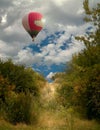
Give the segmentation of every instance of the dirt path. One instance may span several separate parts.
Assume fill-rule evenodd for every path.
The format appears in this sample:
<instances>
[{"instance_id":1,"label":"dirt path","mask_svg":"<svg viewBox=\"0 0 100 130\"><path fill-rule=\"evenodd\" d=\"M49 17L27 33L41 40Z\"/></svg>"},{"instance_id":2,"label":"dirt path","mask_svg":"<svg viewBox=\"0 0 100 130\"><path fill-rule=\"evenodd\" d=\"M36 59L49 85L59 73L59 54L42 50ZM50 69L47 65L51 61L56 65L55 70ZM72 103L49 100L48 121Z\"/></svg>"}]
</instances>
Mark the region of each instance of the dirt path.
<instances>
[{"instance_id":1,"label":"dirt path","mask_svg":"<svg viewBox=\"0 0 100 130\"><path fill-rule=\"evenodd\" d=\"M66 120L66 119L62 117L60 117L59 113L58 115L56 111L56 114L53 110L53 112L47 111L45 111L40 118L40 124L41 128L45 128L45 130L50 130L48 129L53 130L67 130L66 127L66 122L65 124Z\"/></svg>"},{"instance_id":2,"label":"dirt path","mask_svg":"<svg viewBox=\"0 0 100 130\"><path fill-rule=\"evenodd\" d=\"M42 97L41 97L44 101L45 99L45 103L46 102L50 100L54 97L55 93L55 91L57 84L51 83L46 83L46 86L42 89L41 94Z\"/></svg>"},{"instance_id":3,"label":"dirt path","mask_svg":"<svg viewBox=\"0 0 100 130\"><path fill-rule=\"evenodd\" d=\"M57 85L58 84L52 83L47 83L45 88L43 89L42 94L42 99L44 104L44 108L42 114L41 114L39 122L40 122L40 126L45 130L67 130L66 127L66 116L65 118L63 113L62 115L62 110L58 109L57 105L55 101L56 101L55 98L56 90L55 92Z\"/></svg>"}]
</instances>

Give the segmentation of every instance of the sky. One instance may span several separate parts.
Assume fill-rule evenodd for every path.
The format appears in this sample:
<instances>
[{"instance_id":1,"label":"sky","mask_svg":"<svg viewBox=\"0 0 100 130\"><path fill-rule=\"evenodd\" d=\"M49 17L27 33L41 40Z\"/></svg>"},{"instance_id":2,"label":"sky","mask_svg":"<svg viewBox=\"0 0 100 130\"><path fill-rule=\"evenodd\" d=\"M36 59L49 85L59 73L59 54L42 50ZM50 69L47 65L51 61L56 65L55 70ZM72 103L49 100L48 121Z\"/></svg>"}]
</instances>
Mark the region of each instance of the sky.
<instances>
[{"instance_id":1,"label":"sky","mask_svg":"<svg viewBox=\"0 0 100 130\"><path fill-rule=\"evenodd\" d=\"M80 42L75 40L75 36L80 35L86 35L88 32L93 30L92 25L89 23L84 23L83 19L85 15L83 7L83 0L0 0L0 59L5 60L9 59L10 58L16 64L23 64L27 67L31 67L36 71L41 73L49 80L55 73L64 71L66 67L66 63L70 61L72 57L73 54L77 53L83 49L84 48L84 44ZM24 15L32 11L39 12L43 15L46 21L42 30L36 37L34 42L32 42L32 40L28 33L25 30L22 25L22 19ZM91 8L95 6L100 0L89 0L89 4Z\"/></svg>"}]
</instances>

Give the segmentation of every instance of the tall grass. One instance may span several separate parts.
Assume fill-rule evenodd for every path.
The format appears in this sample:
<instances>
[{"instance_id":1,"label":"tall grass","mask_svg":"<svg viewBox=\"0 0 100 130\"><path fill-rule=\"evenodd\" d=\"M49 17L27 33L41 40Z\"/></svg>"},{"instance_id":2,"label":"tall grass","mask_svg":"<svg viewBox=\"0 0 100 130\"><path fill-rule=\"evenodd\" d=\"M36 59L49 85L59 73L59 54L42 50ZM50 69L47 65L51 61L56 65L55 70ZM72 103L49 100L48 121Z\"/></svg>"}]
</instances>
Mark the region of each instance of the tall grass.
<instances>
[{"instance_id":1,"label":"tall grass","mask_svg":"<svg viewBox=\"0 0 100 130\"><path fill-rule=\"evenodd\" d=\"M19 123L15 125L13 125L9 123L2 119L0 119L0 130L100 130L100 124L93 120L91 121L82 119L81 117L81 119L77 116L76 115L72 109L70 109L66 111L65 108L61 107L60 106L58 110L58 108L54 110L50 110L50 107L49 110L45 108L44 110L42 107L41 112L38 123L37 124L33 124L29 125L23 123Z\"/></svg>"},{"instance_id":2,"label":"tall grass","mask_svg":"<svg viewBox=\"0 0 100 130\"><path fill-rule=\"evenodd\" d=\"M78 116L72 108L67 109L60 104L56 102L56 99L54 98L46 100L41 101L41 105L40 102L39 103L38 99L33 99L30 95L26 95L22 93L23 94L17 95L10 95L10 99L11 100L7 99L8 103L8 107L7 109L8 111L7 116L10 122L14 121L15 122L16 122L16 125L9 123L2 118L0 118L0 130L100 130L100 124L93 120L91 120L91 121L80 118L80 116ZM17 119L17 123L16 120L16 118ZM22 121L19 121L20 120Z\"/></svg>"}]
</instances>

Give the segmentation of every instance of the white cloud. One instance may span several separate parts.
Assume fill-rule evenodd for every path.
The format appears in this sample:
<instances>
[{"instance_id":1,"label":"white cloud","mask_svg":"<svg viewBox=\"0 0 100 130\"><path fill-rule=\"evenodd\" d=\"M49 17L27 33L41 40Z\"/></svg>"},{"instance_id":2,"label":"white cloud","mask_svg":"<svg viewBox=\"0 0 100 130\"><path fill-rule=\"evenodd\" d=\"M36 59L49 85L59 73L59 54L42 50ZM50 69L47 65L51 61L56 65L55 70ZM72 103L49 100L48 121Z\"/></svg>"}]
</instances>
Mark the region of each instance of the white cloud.
<instances>
[{"instance_id":1,"label":"white cloud","mask_svg":"<svg viewBox=\"0 0 100 130\"><path fill-rule=\"evenodd\" d=\"M31 49L29 48L25 49L24 49L20 51L19 52L14 61L15 63L19 63L24 64L27 66L31 66L32 64L37 63L37 64L41 63L42 56L41 53L39 53L33 54Z\"/></svg>"},{"instance_id":2,"label":"white cloud","mask_svg":"<svg viewBox=\"0 0 100 130\"><path fill-rule=\"evenodd\" d=\"M69 47L63 50L62 51L61 47L65 41L67 45L66 39L67 41L71 34L76 35L80 34L84 34L85 30L89 25L84 23L82 19L83 19L83 0L16 0L18 1L14 0L13 1L9 0L0 0L0 57L4 58L4 59L9 57L13 59L15 63L16 62L23 63L29 66L35 63L40 64L50 65L56 63L54 64L59 64L66 61L70 60L72 54L78 51L80 51L83 47L83 45L73 39L73 40ZM41 12L44 16L46 20L44 30L41 31L36 38L33 44L41 44L41 40L42 41L46 38L51 35L55 35L54 33L60 31L58 32L64 31L64 34L61 34L59 38L57 37L54 39L46 41L48 45L46 45L40 49L42 53L38 52L34 52L29 48L23 49L24 47L30 45L28 44L32 44L31 39L31 38L28 34L24 29L22 25L22 17L27 13L31 11L37 11ZM94 1L98 2L98 0L93 0L90 3L91 6L96 2Z\"/></svg>"},{"instance_id":3,"label":"white cloud","mask_svg":"<svg viewBox=\"0 0 100 130\"><path fill-rule=\"evenodd\" d=\"M46 78L49 80L57 73L50 72L47 76Z\"/></svg>"},{"instance_id":4,"label":"white cloud","mask_svg":"<svg viewBox=\"0 0 100 130\"><path fill-rule=\"evenodd\" d=\"M17 54L18 50L18 48L19 47L15 46L16 44L13 46L10 44L9 46L9 44L4 42L0 40L0 54L3 54L8 57L12 56L12 57Z\"/></svg>"},{"instance_id":5,"label":"white cloud","mask_svg":"<svg viewBox=\"0 0 100 130\"><path fill-rule=\"evenodd\" d=\"M52 47L54 46L54 48L52 49L51 50L49 46L45 47L47 49L43 51L43 54L45 54L44 59L44 64L50 65L54 64L58 65L62 63L66 63L67 61L71 60L72 54L76 53L83 49L84 47L85 46L81 43L74 40L73 43L72 43L68 46L70 47L64 50L61 49L59 45L59 47L56 45L53 45L52 43Z\"/></svg>"},{"instance_id":6,"label":"white cloud","mask_svg":"<svg viewBox=\"0 0 100 130\"><path fill-rule=\"evenodd\" d=\"M1 24L5 24L7 21L7 14L3 15L5 16L2 16L0 22L1 20Z\"/></svg>"}]
</instances>

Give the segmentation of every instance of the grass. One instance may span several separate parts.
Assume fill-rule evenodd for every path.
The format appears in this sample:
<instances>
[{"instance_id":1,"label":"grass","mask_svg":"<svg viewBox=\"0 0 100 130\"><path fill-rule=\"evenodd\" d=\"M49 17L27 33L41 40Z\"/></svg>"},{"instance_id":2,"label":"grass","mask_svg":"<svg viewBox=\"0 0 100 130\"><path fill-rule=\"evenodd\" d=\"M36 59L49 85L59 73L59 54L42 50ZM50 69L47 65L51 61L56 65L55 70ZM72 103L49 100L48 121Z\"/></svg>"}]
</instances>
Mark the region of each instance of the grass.
<instances>
[{"instance_id":1,"label":"grass","mask_svg":"<svg viewBox=\"0 0 100 130\"><path fill-rule=\"evenodd\" d=\"M30 125L22 124L12 125L12 124L6 121L2 118L0 118L0 130L100 130L100 124L93 120L92 121L86 120L83 119L78 117L72 109L68 109L67 112L64 107L58 105L55 101L54 97L53 96L50 100L49 96L50 95L51 98L51 93L49 93L49 95L45 95L46 96L43 100L42 107L41 109L40 106L36 107L37 110L39 110L39 117L38 122L39 123ZM43 92L43 97L44 97L44 93ZM46 94L48 93L46 92L45 92ZM48 101L47 99L48 96ZM45 91L47 91L46 89Z\"/></svg>"},{"instance_id":2,"label":"grass","mask_svg":"<svg viewBox=\"0 0 100 130\"><path fill-rule=\"evenodd\" d=\"M0 119L0 130L100 130L100 124L96 122L93 119L92 121L86 120L81 119L74 117L74 113L72 113L68 111L67 112L63 109L65 108L60 108L60 110L56 109L58 110L49 110L51 109L47 110L46 108L44 109L42 109L41 114L39 119L38 124L34 125L30 125L22 124L13 125L9 123L2 119Z\"/></svg>"}]
</instances>

